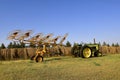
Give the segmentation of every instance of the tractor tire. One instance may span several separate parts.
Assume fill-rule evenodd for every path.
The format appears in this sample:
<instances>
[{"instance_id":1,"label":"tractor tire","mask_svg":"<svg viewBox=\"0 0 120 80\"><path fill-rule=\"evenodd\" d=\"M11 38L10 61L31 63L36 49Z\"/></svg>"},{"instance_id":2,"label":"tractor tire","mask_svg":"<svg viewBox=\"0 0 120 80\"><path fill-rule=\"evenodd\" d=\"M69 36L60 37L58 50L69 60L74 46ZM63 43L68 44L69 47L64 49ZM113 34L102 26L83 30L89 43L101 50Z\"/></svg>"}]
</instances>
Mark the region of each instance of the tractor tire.
<instances>
[{"instance_id":1,"label":"tractor tire","mask_svg":"<svg viewBox=\"0 0 120 80\"><path fill-rule=\"evenodd\" d=\"M81 54L82 57L84 58L88 58L92 56L92 51L90 47L86 46L84 47L83 48Z\"/></svg>"},{"instance_id":2,"label":"tractor tire","mask_svg":"<svg viewBox=\"0 0 120 80\"><path fill-rule=\"evenodd\" d=\"M95 57L98 57L102 56L102 53L98 51L97 50L94 54Z\"/></svg>"},{"instance_id":3,"label":"tractor tire","mask_svg":"<svg viewBox=\"0 0 120 80\"><path fill-rule=\"evenodd\" d=\"M43 56L37 56L36 58L36 62L43 62Z\"/></svg>"}]
</instances>

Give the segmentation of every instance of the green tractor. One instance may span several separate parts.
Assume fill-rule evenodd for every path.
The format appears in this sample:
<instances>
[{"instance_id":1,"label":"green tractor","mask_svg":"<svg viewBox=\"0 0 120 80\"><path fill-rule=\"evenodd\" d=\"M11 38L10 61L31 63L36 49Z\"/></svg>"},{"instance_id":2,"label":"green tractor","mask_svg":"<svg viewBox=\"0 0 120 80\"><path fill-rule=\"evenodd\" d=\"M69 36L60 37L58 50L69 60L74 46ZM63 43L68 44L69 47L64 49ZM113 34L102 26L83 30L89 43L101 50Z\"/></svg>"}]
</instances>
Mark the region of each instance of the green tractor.
<instances>
[{"instance_id":1,"label":"green tractor","mask_svg":"<svg viewBox=\"0 0 120 80\"><path fill-rule=\"evenodd\" d=\"M95 57L102 56L102 54L99 50L99 44L86 44L82 45L78 45L74 47L73 46L72 53L75 57L89 58L94 56Z\"/></svg>"}]
</instances>

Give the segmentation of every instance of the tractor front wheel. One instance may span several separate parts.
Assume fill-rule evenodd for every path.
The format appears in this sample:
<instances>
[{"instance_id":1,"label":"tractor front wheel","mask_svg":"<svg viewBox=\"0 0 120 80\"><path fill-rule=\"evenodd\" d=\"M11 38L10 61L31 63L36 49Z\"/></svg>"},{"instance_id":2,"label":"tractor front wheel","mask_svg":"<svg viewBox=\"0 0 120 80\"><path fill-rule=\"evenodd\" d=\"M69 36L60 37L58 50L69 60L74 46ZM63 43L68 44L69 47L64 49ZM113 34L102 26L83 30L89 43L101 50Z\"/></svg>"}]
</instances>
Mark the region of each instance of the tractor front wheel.
<instances>
[{"instance_id":1,"label":"tractor front wheel","mask_svg":"<svg viewBox=\"0 0 120 80\"><path fill-rule=\"evenodd\" d=\"M98 51L97 50L94 54L95 57L98 57L102 56L102 53Z\"/></svg>"},{"instance_id":2,"label":"tractor front wheel","mask_svg":"<svg viewBox=\"0 0 120 80\"><path fill-rule=\"evenodd\" d=\"M83 58L87 58L91 57L92 53L91 48L86 46L86 48L85 46L82 50L82 56Z\"/></svg>"}]
</instances>

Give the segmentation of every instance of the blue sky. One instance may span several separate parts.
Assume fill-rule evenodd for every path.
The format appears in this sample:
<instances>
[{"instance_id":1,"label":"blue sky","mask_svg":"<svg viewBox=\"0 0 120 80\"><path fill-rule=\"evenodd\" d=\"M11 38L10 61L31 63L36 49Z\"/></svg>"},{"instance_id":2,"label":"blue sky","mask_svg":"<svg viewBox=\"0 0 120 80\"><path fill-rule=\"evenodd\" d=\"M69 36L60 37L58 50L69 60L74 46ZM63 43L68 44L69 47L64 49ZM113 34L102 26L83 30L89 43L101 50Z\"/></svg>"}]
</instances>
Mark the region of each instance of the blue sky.
<instances>
[{"instance_id":1,"label":"blue sky","mask_svg":"<svg viewBox=\"0 0 120 80\"><path fill-rule=\"evenodd\" d=\"M0 44L3 43L7 45L11 41L7 40L8 33L12 31L18 29L25 31L28 30L33 30L35 34L39 32L41 32L44 34L50 33L54 33L54 36L60 35L64 35L65 33L69 33L69 36L68 36L66 41L70 41L71 43L78 42L78 43L83 42L93 42L93 38L96 38L96 41L101 43L104 41L108 43L120 43L120 17L120 1L118 0L0 0Z\"/></svg>"}]
</instances>

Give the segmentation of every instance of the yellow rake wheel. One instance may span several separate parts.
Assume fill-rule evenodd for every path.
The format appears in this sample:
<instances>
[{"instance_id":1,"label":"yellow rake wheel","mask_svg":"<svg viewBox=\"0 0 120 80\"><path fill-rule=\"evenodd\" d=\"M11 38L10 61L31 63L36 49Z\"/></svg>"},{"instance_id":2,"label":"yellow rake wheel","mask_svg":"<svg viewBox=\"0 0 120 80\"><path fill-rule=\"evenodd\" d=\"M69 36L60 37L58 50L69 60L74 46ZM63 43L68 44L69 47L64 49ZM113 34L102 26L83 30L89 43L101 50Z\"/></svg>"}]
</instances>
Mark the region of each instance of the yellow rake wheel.
<instances>
[{"instance_id":1,"label":"yellow rake wheel","mask_svg":"<svg viewBox=\"0 0 120 80\"><path fill-rule=\"evenodd\" d=\"M89 47L85 47L84 49L83 47L82 56L82 57L87 58L91 57L92 52L90 48Z\"/></svg>"},{"instance_id":2,"label":"yellow rake wheel","mask_svg":"<svg viewBox=\"0 0 120 80\"><path fill-rule=\"evenodd\" d=\"M43 62L43 57L41 56L37 56L36 58L36 62Z\"/></svg>"}]
</instances>

